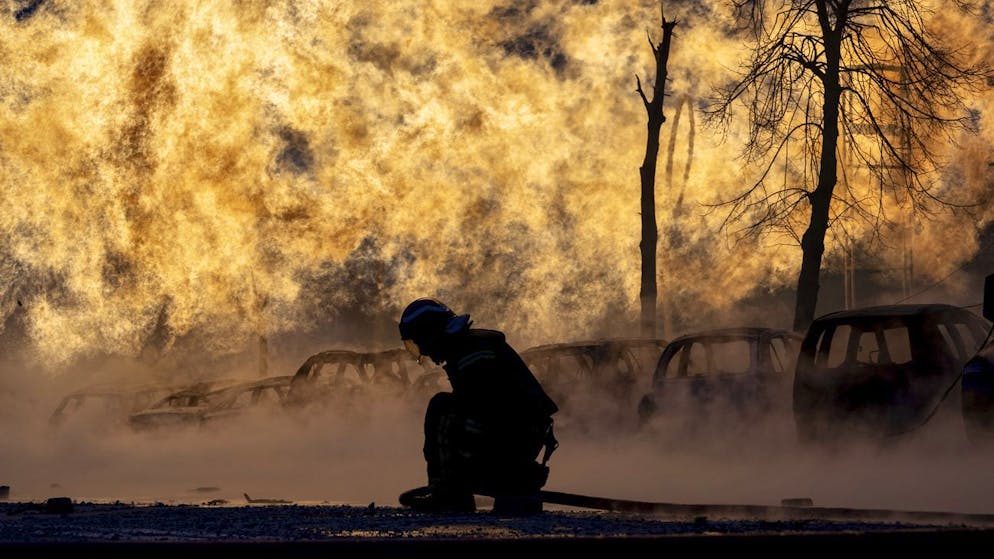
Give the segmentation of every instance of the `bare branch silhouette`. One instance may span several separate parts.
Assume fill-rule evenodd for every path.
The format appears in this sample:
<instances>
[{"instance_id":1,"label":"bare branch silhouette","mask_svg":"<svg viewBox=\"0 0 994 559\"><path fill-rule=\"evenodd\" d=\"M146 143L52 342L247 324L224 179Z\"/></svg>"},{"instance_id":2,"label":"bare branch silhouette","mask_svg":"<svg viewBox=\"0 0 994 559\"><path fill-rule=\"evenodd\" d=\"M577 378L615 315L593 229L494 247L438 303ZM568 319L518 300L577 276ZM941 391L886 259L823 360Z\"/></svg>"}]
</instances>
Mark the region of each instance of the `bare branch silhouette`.
<instances>
[{"instance_id":1,"label":"bare branch silhouette","mask_svg":"<svg viewBox=\"0 0 994 559\"><path fill-rule=\"evenodd\" d=\"M766 161L758 178L749 186L710 206L727 212L721 228L736 234L752 235L773 229L793 233L806 212L806 225L800 239L802 256L793 328L803 331L814 317L827 231L851 220L867 225L872 239L882 239L885 228L898 227L899 218L888 215L888 197L892 197L904 211L927 219L939 208L962 209L972 205L936 188L936 178L944 163L940 146L952 143L956 132L971 129L971 114L965 104L966 95L983 89L994 76L989 65L973 62L966 46L955 48L929 26L932 13L914 0L732 0L738 30L753 46L744 70L734 83L720 90L704 116L709 124L725 130L731 124L734 106L746 105L750 124L742 155L750 162ZM837 194L841 139L851 164L867 171L871 180L853 184L846 177L844 194ZM784 161L784 186L770 184L771 173ZM942 9L970 11L970 2L958 1ZM747 219L746 223L732 231L732 224Z\"/></svg>"}]
</instances>

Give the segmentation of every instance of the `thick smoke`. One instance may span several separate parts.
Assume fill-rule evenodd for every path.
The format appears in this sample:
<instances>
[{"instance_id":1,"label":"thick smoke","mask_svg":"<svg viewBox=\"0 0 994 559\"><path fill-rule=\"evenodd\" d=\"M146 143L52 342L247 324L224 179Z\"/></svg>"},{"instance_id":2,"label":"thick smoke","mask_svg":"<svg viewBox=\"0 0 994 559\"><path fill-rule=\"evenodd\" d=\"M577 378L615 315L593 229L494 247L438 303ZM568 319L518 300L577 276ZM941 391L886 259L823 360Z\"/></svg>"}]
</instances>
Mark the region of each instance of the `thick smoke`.
<instances>
[{"instance_id":1,"label":"thick smoke","mask_svg":"<svg viewBox=\"0 0 994 559\"><path fill-rule=\"evenodd\" d=\"M1 14L0 159L4 168L0 255L7 287L0 301L5 318L18 313L35 359L55 366L95 354L167 353L188 338L214 355L238 352L259 335L314 334L347 317L393 317L414 296L436 295L532 344L632 331L638 303L638 167L644 147L644 111L634 90L634 74L650 81L651 53L645 35L658 31L658 5L651 1L485 3L456 7L448 3L366 3L349 6L316 1L277 4L209 4L18 2ZM659 189L666 304L685 328L734 307L744 297L792 286L800 256L795 244L775 236L736 243L719 230L722 214L705 210L752 176L735 155L743 133L738 123L725 134L663 130L690 147L664 150L665 168L685 170ZM726 7L693 1L666 7L679 22L671 56L668 114L690 124L713 87L732 78L746 50L731 33ZM977 232L939 219L919 224L914 246L920 281L936 280L977 253ZM953 153L946 186L963 201L990 184L990 134L983 97L976 100L982 138ZM881 269L893 269L901 251L877 247ZM979 228L990 219L986 203L974 213ZM390 343L374 328L366 344Z\"/></svg>"}]
</instances>

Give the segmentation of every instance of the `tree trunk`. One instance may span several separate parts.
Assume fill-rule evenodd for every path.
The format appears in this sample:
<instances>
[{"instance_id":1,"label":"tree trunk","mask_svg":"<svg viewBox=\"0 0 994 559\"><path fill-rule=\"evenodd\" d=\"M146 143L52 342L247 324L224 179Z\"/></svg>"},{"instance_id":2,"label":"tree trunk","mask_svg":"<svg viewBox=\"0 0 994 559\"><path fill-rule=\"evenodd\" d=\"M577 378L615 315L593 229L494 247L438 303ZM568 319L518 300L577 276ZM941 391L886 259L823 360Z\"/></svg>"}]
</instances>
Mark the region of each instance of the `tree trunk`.
<instances>
[{"instance_id":1,"label":"tree trunk","mask_svg":"<svg viewBox=\"0 0 994 559\"><path fill-rule=\"evenodd\" d=\"M838 174L836 152L839 133L839 109L841 94L839 69L841 53L841 41L837 36L826 36L826 68L824 77L823 122L823 139L821 149L819 175L817 187L809 196L811 211L809 225L802 237L802 263L798 279L793 330L804 332L814 319L819 289L819 279L824 249L824 241L829 223L829 211Z\"/></svg>"},{"instance_id":2,"label":"tree trunk","mask_svg":"<svg viewBox=\"0 0 994 559\"><path fill-rule=\"evenodd\" d=\"M656 73L652 101L647 100L639 83L638 89L647 110L647 138L645 156L640 170L641 186L641 286L640 293L641 309L640 332L643 337L656 337L656 303L657 295L656 256L658 241L658 232L655 211L655 179L661 126L665 120L663 113L663 104L667 74L667 64L672 34L676 22L668 22L662 17L663 38L659 46L652 46L656 64Z\"/></svg>"}]
</instances>

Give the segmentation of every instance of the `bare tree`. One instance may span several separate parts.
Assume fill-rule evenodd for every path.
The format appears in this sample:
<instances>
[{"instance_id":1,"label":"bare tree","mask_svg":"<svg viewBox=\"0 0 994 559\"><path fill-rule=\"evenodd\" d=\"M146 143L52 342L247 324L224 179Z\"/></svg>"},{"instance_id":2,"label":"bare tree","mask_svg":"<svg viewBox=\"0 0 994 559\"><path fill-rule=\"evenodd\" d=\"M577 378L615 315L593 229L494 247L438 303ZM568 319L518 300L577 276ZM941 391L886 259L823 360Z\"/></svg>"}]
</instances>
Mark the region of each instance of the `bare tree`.
<instances>
[{"instance_id":1,"label":"bare tree","mask_svg":"<svg viewBox=\"0 0 994 559\"><path fill-rule=\"evenodd\" d=\"M937 207L951 207L957 203L937 193L933 176L942 163L936 147L942 139L952 141L954 130L971 127L971 115L965 104L965 93L979 89L990 72L986 64L971 62L967 50L954 48L929 25L932 13L918 0L732 0L735 16L754 46L746 70L736 82L722 90L707 115L711 123L727 127L737 100L747 105L750 127L745 152L748 160L767 162L757 181L721 203L728 209L724 226L744 220L746 234L777 227L793 235L803 250L797 287L793 329L803 331L814 318L826 234L831 224L842 217L867 220L875 232L888 218L883 210L884 195L897 195L908 209L926 217ZM867 196L844 196L837 192L840 134L858 163L866 168L881 187L869 190ZM787 164L799 163L787 181L772 185L771 172L781 156ZM946 10L962 10L968 7L959 1L942 6ZM800 212L807 220L795 221Z\"/></svg>"},{"instance_id":2,"label":"bare tree","mask_svg":"<svg viewBox=\"0 0 994 559\"><path fill-rule=\"evenodd\" d=\"M647 111L647 136L645 156L640 168L641 190L641 230L642 236L640 244L641 262L641 287L640 291L641 311L640 329L642 337L656 337L656 313L657 291L656 262L658 239L658 232L655 211L655 183L660 133L661 126L665 120L663 105L667 75L667 65L671 41L676 22L666 20L660 3L661 25L664 32L660 45L654 44L650 36L648 40L653 53L656 67L656 73L651 100L646 97L639 78L636 74L637 90Z\"/></svg>"}]
</instances>

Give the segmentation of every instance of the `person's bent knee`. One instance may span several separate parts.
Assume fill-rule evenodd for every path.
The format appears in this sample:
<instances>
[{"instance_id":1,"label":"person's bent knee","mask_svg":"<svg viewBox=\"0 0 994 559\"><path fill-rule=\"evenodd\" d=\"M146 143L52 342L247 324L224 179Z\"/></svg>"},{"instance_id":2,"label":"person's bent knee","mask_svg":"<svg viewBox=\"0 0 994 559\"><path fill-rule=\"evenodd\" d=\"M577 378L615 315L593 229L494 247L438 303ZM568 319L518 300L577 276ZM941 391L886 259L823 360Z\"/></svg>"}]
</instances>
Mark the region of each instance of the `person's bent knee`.
<instances>
[{"instance_id":1,"label":"person's bent knee","mask_svg":"<svg viewBox=\"0 0 994 559\"><path fill-rule=\"evenodd\" d=\"M436 438L444 423L451 423L451 418L456 416L456 399L452 393L446 392L439 392L432 397L426 409L424 419L424 429L426 437L426 444L432 444L431 441Z\"/></svg>"},{"instance_id":2,"label":"person's bent knee","mask_svg":"<svg viewBox=\"0 0 994 559\"><path fill-rule=\"evenodd\" d=\"M439 413L443 413L455 408L456 402L454 394L450 392L438 392L430 400L427 407L427 414L434 410Z\"/></svg>"}]
</instances>

